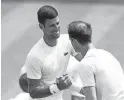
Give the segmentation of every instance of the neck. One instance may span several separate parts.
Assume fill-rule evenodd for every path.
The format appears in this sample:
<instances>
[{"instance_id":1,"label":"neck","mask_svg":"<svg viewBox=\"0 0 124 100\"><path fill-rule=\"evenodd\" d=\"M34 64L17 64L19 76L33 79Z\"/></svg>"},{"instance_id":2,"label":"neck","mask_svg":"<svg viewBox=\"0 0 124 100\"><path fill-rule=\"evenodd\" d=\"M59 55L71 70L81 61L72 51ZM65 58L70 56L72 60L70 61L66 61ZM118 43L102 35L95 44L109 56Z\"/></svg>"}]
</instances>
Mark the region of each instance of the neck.
<instances>
[{"instance_id":1,"label":"neck","mask_svg":"<svg viewBox=\"0 0 124 100\"><path fill-rule=\"evenodd\" d=\"M88 50L95 48L93 44L91 43L89 43L84 46L82 46L82 48L81 53L83 57L85 56Z\"/></svg>"},{"instance_id":2,"label":"neck","mask_svg":"<svg viewBox=\"0 0 124 100\"><path fill-rule=\"evenodd\" d=\"M91 43L89 43L88 46L88 50L91 49L95 48L93 44Z\"/></svg>"},{"instance_id":3,"label":"neck","mask_svg":"<svg viewBox=\"0 0 124 100\"><path fill-rule=\"evenodd\" d=\"M55 46L57 43L57 39L51 39L50 37L50 39L45 36L43 36L43 38L46 44L51 47Z\"/></svg>"}]
</instances>

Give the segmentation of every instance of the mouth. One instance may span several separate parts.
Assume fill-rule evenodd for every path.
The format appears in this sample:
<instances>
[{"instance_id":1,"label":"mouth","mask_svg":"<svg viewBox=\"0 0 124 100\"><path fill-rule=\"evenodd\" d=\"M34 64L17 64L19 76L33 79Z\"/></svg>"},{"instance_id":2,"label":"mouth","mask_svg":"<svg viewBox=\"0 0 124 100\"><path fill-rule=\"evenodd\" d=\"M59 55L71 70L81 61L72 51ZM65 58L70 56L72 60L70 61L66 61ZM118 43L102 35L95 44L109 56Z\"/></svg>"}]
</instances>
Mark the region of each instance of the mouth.
<instances>
[{"instance_id":1,"label":"mouth","mask_svg":"<svg viewBox=\"0 0 124 100\"><path fill-rule=\"evenodd\" d=\"M60 31L56 31L54 32L52 33L54 34L60 34Z\"/></svg>"},{"instance_id":2,"label":"mouth","mask_svg":"<svg viewBox=\"0 0 124 100\"><path fill-rule=\"evenodd\" d=\"M57 37L60 35L60 31L55 31L57 32L53 32L53 35Z\"/></svg>"}]
</instances>

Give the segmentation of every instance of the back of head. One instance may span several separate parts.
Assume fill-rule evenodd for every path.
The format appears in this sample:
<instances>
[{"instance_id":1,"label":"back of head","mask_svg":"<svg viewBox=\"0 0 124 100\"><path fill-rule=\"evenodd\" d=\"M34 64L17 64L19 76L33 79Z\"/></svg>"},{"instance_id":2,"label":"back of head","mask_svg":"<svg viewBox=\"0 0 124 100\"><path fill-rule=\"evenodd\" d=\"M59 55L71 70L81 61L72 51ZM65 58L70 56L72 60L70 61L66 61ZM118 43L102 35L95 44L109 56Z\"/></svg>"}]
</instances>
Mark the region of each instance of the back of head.
<instances>
[{"instance_id":1,"label":"back of head","mask_svg":"<svg viewBox=\"0 0 124 100\"><path fill-rule=\"evenodd\" d=\"M47 5L46 5L42 7L38 10L37 15L39 23L44 24L47 19L52 19L58 16L58 12L57 11L54 7Z\"/></svg>"},{"instance_id":2,"label":"back of head","mask_svg":"<svg viewBox=\"0 0 124 100\"><path fill-rule=\"evenodd\" d=\"M70 38L76 39L79 43L84 44L91 43L92 39L91 41L92 32L92 29L90 24L82 21L75 21L71 22L68 26L68 33Z\"/></svg>"},{"instance_id":3,"label":"back of head","mask_svg":"<svg viewBox=\"0 0 124 100\"><path fill-rule=\"evenodd\" d=\"M23 92L27 92L28 94L28 85L27 74L26 73L22 75L21 75L19 79L19 83L20 87L23 91Z\"/></svg>"}]
</instances>

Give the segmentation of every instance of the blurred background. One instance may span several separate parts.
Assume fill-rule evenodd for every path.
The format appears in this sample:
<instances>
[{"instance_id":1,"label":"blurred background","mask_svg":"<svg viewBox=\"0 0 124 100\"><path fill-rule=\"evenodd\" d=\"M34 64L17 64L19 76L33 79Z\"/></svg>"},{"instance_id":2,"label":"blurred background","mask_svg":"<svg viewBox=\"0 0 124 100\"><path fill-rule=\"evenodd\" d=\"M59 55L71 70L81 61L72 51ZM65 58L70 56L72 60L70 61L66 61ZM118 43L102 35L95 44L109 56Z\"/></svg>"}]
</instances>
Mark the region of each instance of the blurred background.
<instances>
[{"instance_id":1,"label":"blurred background","mask_svg":"<svg viewBox=\"0 0 124 100\"><path fill-rule=\"evenodd\" d=\"M19 87L18 83L19 73L21 66L24 64L26 57L27 54L31 48L42 36L42 31L39 29L36 14L39 8L44 5L48 4L52 5L58 10L60 18L61 30L61 34L66 34L67 32L67 26L71 21L78 20L82 20L91 23L93 30L93 43L94 43L96 47L101 48L107 50L113 54L120 62L123 67L124 65L124 39L123 41L124 35L124 0L2 0L1 3L1 28L2 32L1 37L2 41L1 48L1 86L2 100L7 100L14 97L19 93L22 92ZM63 97L64 97L64 100L69 100L69 96L66 92Z\"/></svg>"}]
</instances>

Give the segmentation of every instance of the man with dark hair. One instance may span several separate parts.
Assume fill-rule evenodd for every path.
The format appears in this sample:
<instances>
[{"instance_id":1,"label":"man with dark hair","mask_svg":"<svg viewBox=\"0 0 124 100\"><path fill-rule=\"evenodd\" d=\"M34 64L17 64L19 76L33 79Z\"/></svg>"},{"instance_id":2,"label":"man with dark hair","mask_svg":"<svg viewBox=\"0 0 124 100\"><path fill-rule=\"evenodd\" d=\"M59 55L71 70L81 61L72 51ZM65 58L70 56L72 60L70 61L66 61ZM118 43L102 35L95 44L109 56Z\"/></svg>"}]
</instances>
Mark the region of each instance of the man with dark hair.
<instances>
[{"instance_id":1,"label":"man with dark hair","mask_svg":"<svg viewBox=\"0 0 124 100\"><path fill-rule=\"evenodd\" d=\"M91 36L92 38L92 30L91 25L85 22L81 21L75 21L71 23L70 23L68 27L68 33L72 44L75 50L76 51L81 53L84 58L81 61L76 67L75 65L75 70L77 70L80 76L83 83L83 87L80 92L86 96L86 100L124 100L124 74L122 68L120 64L114 56L110 53L104 50L100 49L96 49L92 43Z\"/></svg>"},{"instance_id":2,"label":"man with dark hair","mask_svg":"<svg viewBox=\"0 0 124 100\"><path fill-rule=\"evenodd\" d=\"M28 91L31 97L30 96L30 100L34 99L39 100L62 100L62 96L63 92L62 90L64 90L70 87L72 83L71 79L68 76L68 74L65 74L70 56L70 55L75 56L76 59L80 61L80 55L77 53L76 53L71 44L69 40L69 38L67 34L65 35L60 35L60 31L59 18L58 13L54 7L47 5L42 7L38 10L37 15L40 29L42 30L44 34L42 38L37 42L29 52L26 59L24 66L26 69L28 84Z\"/></svg>"},{"instance_id":3,"label":"man with dark hair","mask_svg":"<svg viewBox=\"0 0 124 100\"><path fill-rule=\"evenodd\" d=\"M47 19L52 19L58 16L58 13L56 9L51 6L47 5L42 7L38 10L37 15L39 24L40 23L44 24L45 25L46 18Z\"/></svg>"}]
</instances>

